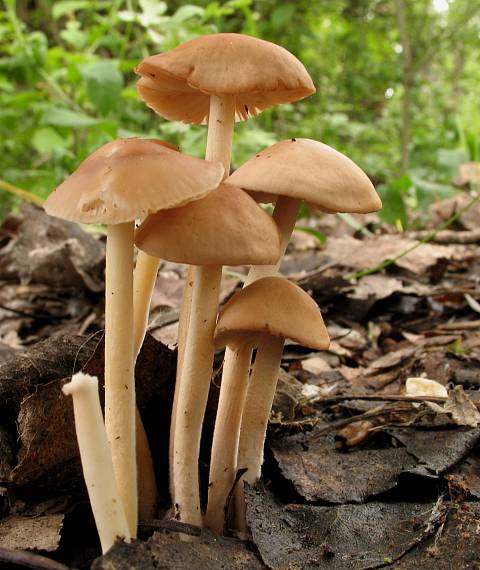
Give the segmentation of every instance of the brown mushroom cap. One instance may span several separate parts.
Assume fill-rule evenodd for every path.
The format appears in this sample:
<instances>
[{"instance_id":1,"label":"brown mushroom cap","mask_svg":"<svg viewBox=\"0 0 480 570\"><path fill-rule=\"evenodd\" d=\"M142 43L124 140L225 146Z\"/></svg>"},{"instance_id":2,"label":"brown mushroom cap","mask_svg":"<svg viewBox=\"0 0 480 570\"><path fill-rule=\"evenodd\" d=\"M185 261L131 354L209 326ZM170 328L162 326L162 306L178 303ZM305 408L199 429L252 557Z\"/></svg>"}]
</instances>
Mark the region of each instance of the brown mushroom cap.
<instances>
[{"instance_id":1,"label":"brown mushroom cap","mask_svg":"<svg viewBox=\"0 0 480 570\"><path fill-rule=\"evenodd\" d=\"M236 95L236 120L244 120L274 105L298 100L315 93L315 87L303 64L292 54L280 46L254 37L232 33L220 33L200 37L187 42L168 52L148 57L141 62L135 71L142 76L138 83L138 91L147 104L159 114L171 120L178 120L190 123L205 123L208 115L210 95Z\"/></svg>"},{"instance_id":2,"label":"brown mushroom cap","mask_svg":"<svg viewBox=\"0 0 480 570\"><path fill-rule=\"evenodd\" d=\"M166 142L153 139L137 139L133 138L116 140L105 144L91 155L47 198L44 207L48 214L75 222L117 224L131 221L137 218L144 218L150 213L160 209L180 206L192 200L201 198L219 185L223 175L223 166L219 163L209 162L180 153L174 146Z\"/></svg>"},{"instance_id":3,"label":"brown mushroom cap","mask_svg":"<svg viewBox=\"0 0 480 570\"><path fill-rule=\"evenodd\" d=\"M253 346L258 343L259 335L268 334L273 336L289 338L302 345L319 350L324 350L328 348L330 340L319 309L316 303L308 294L295 284L282 277L265 277L254 282L243 289L229 300L220 312L215 333L215 346L221 347L239 342L251 342Z\"/></svg>"},{"instance_id":4,"label":"brown mushroom cap","mask_svg":"<svg viewBox=\"0 0 480 570\"><path fill-rule=\"evenodd\" d=\"M226 184L221 184L218 188L200 200L192 202L183 207L160 211L148 217L136 231L135 242L138 248L153 256L176 262L197 265L222 265L275 264L280 254L280 238L276 224L268 214L247 194L240 189Z\"/></svg>"},{"instance_id":5,"label":"brown mushroom cap","mask_svg":"<svg viewBox=\"0 0 480 570\"><path fill-rule=\"evenodd\" d=\"M366 213L379 210L383 205L368 176L349 158L332 148L315 140L298 138L283 141L263 150L236 170L228 179L229 183L234 184L252 193L259 193L255 198L261 201L270 202L279 195L302 200L328 213L339 212Z\"/></svg>"}]
</instances>

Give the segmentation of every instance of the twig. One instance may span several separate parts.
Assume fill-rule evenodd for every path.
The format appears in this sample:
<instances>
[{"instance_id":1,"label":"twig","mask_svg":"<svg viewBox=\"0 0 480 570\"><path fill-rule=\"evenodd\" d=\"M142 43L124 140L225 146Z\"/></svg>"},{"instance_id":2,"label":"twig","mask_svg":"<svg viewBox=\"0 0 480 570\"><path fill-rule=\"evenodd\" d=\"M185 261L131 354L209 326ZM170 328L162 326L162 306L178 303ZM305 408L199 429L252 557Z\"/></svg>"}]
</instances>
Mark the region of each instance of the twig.
<instances>
[{"instance_id":1,"label":"twig","mask_svg":"<svg viewBox=\"0 0 480 570\"><path fill-rule=\"evenodd\" d=\"M355 281L365 276L377 273L390 266L400 259L413 251L422 245L432 241L439 232L446 229L458 219L468 210L480 201L480 196L475 196L468 204L459 210L447 220L428 233L428 235L414 245L401 252L397 255L378 264L369 268L348 275L344 278L351 281Z\"/></svg>"},{"instance_id":2,"label":"twig","mask_svg":"<svg viewBox=\"0 0 480 570\"><path fill-rule=\"evenodd\" d=\"M420 396L388 395L344 395L342 396L336 396L325 398L321 398L321 397L309 400L308 403L313 405L318 403L325 404L331 404L354 400L367 401L403 402L419 403L428 402L436 403L440 404L444 403L449 399L446 397ZM480 401L471 401L479 410L480 408Z\"/></svg>"},{"instance_id":3,"label":"twig","mask_svg":"<svg viewBox=\"0 0 480 570\"><path fill-rule=\"evenodd\" d=\"M40 555L25 551L19 550L13 550L0 547L0 563L8 564L9 567L13 568L17 566L21 568L26 568L42 570L69 570L69 567L56 561Z\"/></svg>"},{"instance_id":4,"label":"twig","mask_svg":"<svg viewBox=\"0 0 480 570\"><path fill-rule=\"evenodd\" d=\"M439 231L435 237L430 240L437 243L456 244L471 244L480 242L480 230L476 229L477 230L465 231L455 231L449 230ZM408 238L418 240L426 237L430 234L430 230L421 230L423 231L409 232L406 234Z\"/></svg>"},{"instance_id":5,"label":"twig","mask_svg":"<svg viewBox=\"0 0 480 570\"><path fill-rule=\"evenodd\" d=\"M0 188L24 200L35 204L41 207L43 204L43 200L39 197L32 193L28 192L28 191L13 185L5 181L0 179Z\"/></svg>"}]
</instances>

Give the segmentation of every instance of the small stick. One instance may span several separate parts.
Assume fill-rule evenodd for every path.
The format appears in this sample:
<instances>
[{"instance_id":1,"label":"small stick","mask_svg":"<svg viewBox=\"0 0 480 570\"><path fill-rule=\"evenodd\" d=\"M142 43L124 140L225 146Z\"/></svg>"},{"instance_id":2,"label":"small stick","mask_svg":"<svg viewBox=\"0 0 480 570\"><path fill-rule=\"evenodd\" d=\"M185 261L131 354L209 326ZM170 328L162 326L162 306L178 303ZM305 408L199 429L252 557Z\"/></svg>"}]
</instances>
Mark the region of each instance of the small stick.
<instances>
[{"instance_id":1,"label":"small stick","mask_svg":"<svg viewBox=\"0 0 480 570\"><path fill-rule=\"evenodd\" d=\"M386 395L365 395L361 396L353 395L350 396L346 395L341 396L336 396L325 398L318 397L313 399L307 400L308 404L324 404L328 405L341 402L358 400L365 401L405 402L419 403L428 402L441 404L446 402L449 399L445 397L423 396ZM471 401L479 410L480 408L480 401Z\"/></svg>"}]
</instances>

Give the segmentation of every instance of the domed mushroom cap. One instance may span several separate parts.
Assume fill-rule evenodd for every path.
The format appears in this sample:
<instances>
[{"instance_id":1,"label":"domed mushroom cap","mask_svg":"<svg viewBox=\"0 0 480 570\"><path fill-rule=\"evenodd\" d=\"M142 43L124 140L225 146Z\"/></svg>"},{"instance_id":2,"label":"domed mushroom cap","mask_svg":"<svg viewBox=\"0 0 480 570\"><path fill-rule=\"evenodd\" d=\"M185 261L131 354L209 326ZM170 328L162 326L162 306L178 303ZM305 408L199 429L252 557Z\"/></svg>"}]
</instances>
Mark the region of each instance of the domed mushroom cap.
<instances>
[{"instance_id":1,"label":"domed mushroom cap","mask_svg":"<svg viewBox=\"0 0 480 570\"><path fill-rule=\"evenodd\" d=\"M254 282L243 289L229 300L220 312L215 333L215 346L220 347L246 341L256 344L260 334L268 334L273 336L289 338L302 345L319 350L324 350L328 348L330 340L318 306L308 294L295 284L282 277L265 277Z\"/></svg>"},{"instance_id":2,"label":"domed mushroom cap","mask_svg":"<svg viewBox=\"0 0 480 570\"><path fill-rule=\"evenodd\" d=\"M217 187L223 176L223 166L219 163L209 162L180 153L174 146L166 142L153 139L120 139L105 144L91 155L47 198L44 207L48 214L75 222L115 224L122 223L145 217L150 213L162 209L180 206L192 200L201 198Z\"/></svg>"},{"instance_id":3,"label":"domed mushroom cap","mask_svg":"<svg viewBox=\"0 0 480 570\"><path fill-rule=\"evenodd\" d=\"M190 203L180 208L160 211L148 217L136 231L135 242L138 248L153 256L176 262L197 265L224 265L275 264L280 254L280 238L276 224L272 219L253 199L240 189L227 184L223 184L204 198Z\"/></svg>"},{"instance_id":4,"label":"domed mushroom cap","mask_svg":"<svg viewBox=\"0 0 480 570\"><path fill-rule=\"evenodd\" d=\"M243 120L277 104L296 101L314 93L315 87L303 64L292 54L278 45L246 35L231 33L220 33L200 37L184 43L171 51L148 57L141 62L135 71L142 76L138 83L138 91L147 104L159 114L171 120L178 120L190 123L205 123L209 112L209 95L236 95L236 120Z\"/></svg>"},{"instance_id":5,"label":"domed mushroom cap","mask_svg":"<svg viewBox=\"0 0 480 570\"><path fill-rule=\"evenodd\" d=\"M239 168L228 178L228 182L236 185L252 193L258 192L260 201L272 201L273 196L281 195L302 200L326 212L339 212L366 213L379 210L383 205L368 176L349 158L332 148L315 140L298 138L280 142L262 151Z\"/></svg>"}]
</instances>

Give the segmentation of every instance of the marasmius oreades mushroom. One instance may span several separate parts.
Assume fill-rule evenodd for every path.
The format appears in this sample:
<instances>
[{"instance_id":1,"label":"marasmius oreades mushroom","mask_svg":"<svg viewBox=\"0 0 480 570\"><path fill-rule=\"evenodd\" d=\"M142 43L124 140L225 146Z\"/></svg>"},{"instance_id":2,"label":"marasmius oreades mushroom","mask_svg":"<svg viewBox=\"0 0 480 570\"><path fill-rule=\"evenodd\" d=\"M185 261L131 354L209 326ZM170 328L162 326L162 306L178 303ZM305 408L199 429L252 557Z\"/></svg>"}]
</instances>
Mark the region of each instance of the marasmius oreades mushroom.
<instances>
[{"instance_id":1,"label":"marasmius oreades mushroom","mask_svg":"<svg viewBox=\"0 0 480 570\"><path fill-rule=\"evenodd\" d=\"M189 41L170 51L145 58L134 71L142 77L138 83L139 94L154 111L166 118L195 124L208 123L206 160L219 161L224 165L226 178L230 170L231 150L234 122L247 119L272 106L302 99L314 93L315 87L303 64L287 50L275 44L246 35L231 33L221 33L199 37ZM177 378L172 417L171 438L175 432L176 404L180 385L185 339L189 319L192 288L186 286L179 326ZM193 333L198 336L205 334L205 327ZM206 322L210 323L214 313L205 316ZM195 281L189 272L187 283ZM210 357L213 365L213 340Z\"/></svg>"},{"instance_id":2,"label":"marasmius oreades mushroom","mask_svg":"<svg viewBox=\"0 0 480 570\"><path fill-rule=\"evenodd\" d=\"M137 230L135 240L137 247L149 254L172 261L193 265L197 284L193 291L191 325L187 337L187 350L184 357L182 376L177 401L177 413L173 445L173 494L172 501L177 519L202 527L199 492L198 471L198 460L203 419L210 385L212 362L210 355L212 348L219 294L220 273L222 265L245 265L275 262L278 256L280 243L277 227L271 217L259 207L251 197L241 190L223 183L219 188L200 200L192 202L180 208L160 211L148 217ZM205 334L199 336L191 333L203 329ZM210 315L209 320L205 322L206 315Z\"/></svg>"},{"instance_id":3,"label":"marasmius oreades mushroom","mask_svg":"<svg viewBox=\"0 0 480 570\"><path fill-rule=\"evenodd\" d=\"M230 374L223 378L212 449L212 462L210 474L208 504L205 524L217 532L223 529L226 502L235 480L237 469L248 469L242 479L252 484L258 479L263 461L263 448L268 420L277 382L285 339L289 338L302 345L318 350L326 350L329 345L329 337L318 306L309 295L296 285L282 277L266 277L253 282L231 298L220 312L215 333L215 343L217 347L229 346L235 359L249 366L251 349L258 348L246 398L248 375L243 366L239 366ZM222 399L228 402L228 406L223 405Z\"/></svg>"},{"instance_id":4,"label":"marasmius oreades mushroom","mask_svg":"<svg viewBox=\"0 0 480 570\"><path fill-rule=\"evenodd\" d=\"M171 148L171 144L152 139L122 139L105 144L86 159L75 172L48 197L44 206L47 213L71 221L85 223L107 224L105 308L105 423L111 447L115 475L132 537L136 536L137 516L137 479L135 459L135 400L133 334L133 245L135 220L163 208L171 208L203 196L215 187L222 175L222 165L186 156Z\"/></svg>"},{"instance_id":5,"label":"marasmius oreades mushroom","mask_svg":"<svg viewBox=\"0 0 480 570\"><path fill-rule=\"evenodd\" d=\"M275 202L273 217L279 228L282 238L282 258L285 251L296 221L300 206L303 201L325 212L341 212L364 213L375 211L381 208L381 201L367 175L349 158L325 144L309 139L298 138L280 142L260 152L235 171L228 179L253 195L260 202ZM244 379L248 374L250 359L246 353L240 361L227 346L224 364L218 416L215 426L215 432L224 433L226 428L221 422L229 416L221 410L224 405L228 411L232 405L238 405L238 395L230 396L234 393L222 387L229 386L233 380L227 378L232 373ZM261 277L277 274L281 258L276 265L252 267L247 278L246 285ZM220 455L220 464L216 465L216 458L212 456L210 480L225 467L223 459ZM231 446L239 435L232 433Z\"/></svg>"}]
</instances>

